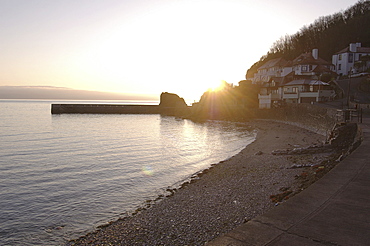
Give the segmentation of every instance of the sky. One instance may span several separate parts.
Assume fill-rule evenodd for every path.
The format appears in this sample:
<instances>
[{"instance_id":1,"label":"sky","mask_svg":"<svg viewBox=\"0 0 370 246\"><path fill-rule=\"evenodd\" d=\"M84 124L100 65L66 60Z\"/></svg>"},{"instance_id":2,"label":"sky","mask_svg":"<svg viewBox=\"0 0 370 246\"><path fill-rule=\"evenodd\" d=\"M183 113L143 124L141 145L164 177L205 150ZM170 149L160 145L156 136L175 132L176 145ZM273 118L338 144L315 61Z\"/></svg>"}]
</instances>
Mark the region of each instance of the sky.
<instances>
[{"instance_id":1,"label":"sky","mask_svg":"<svg viewBox=\"0 0 370 246\"><path fill-rule=\"evenodd\" d=\"M247 69L265 55L276 40L283 36L295 34L304 26L312 23L321 16L326 16L342 11L355 4L358 0L173 0L0 0L0 86L53 86L84 90L155 95L165 92L175 93L189 102L197 101L205 90L216 86L223 81L237 85L239 81L244 79Z\"/></svg>"}]
</instances>

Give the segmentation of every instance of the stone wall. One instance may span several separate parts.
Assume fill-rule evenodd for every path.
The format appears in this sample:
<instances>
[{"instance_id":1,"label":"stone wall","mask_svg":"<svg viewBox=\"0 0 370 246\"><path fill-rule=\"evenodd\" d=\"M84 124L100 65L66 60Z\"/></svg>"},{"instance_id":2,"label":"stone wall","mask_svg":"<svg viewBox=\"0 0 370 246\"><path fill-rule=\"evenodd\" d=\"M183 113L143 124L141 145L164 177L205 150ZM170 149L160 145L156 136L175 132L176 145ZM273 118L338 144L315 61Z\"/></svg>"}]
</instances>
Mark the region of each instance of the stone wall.
<instances>
[{"instance_id":1,"label":"stone wall","mask_svg":"<svg viewBox=\"0 0 370 246\"><path fill-rule=\"evenodd\" d=\"M260 119L267 119L271 120L282 121L289 124L296 125L320 134L327 136L329 132L331 132L336 123L336 109L319 107L319 106L308 104L288 104L281 108L261 110L256 110L254 117Z\"/></svg>"},{"instance_id":2,"label":"stone wall","mask_svg":"<svg viewBox=\"0 0 370 246\"><path fill-rule=\"evenodd\" d=\"M326 136L331 132L336 123L336 117L337 109L325 108L310 104L297 104L289 103L280 108L264 109L250 109L243 107L235 106L231 107L227 107L227 115L217 115L215 118L213 114L211 116L208 108L204 108L199 105L193 105L190 116L189 118L195 121L203 121L208 119L238 121L246 121L256 119L262 119L279 121L290 124L299 126L320 134Z\"/></svg>"}]
</instances>

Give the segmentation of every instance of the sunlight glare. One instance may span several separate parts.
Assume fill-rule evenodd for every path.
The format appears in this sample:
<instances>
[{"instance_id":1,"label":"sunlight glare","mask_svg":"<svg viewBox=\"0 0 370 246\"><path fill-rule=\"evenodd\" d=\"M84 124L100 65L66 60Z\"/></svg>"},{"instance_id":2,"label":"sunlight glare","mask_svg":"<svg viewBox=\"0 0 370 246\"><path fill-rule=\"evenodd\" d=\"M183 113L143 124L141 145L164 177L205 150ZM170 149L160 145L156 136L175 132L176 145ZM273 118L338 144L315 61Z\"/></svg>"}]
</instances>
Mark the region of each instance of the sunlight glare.
<instances>
[{"instance_id":1,"label":"sunlight glare","mask_svg":"<svg viewBox=\"0 0 370 246\"><path fill-rule=\"evenodd\" d=\"M216 83L209 88L208 90L214 92L216 92L222 90L225 86L225 85L227 82L223 80L219 81L218 83Z\"/></svg>"},{"instance_id":2,"label":"sunlight glare","mask_svg":"<svg viewBox=\"0 0 370 246\"><path fill-rule=\"evenodd\" d=\"M104 35L97 34L96 38L84 48L79 60L75 59L75 67L83 71L84 78L80 78L80 83L84 80L86 85L96 85L93 87L104 87L105 91L135 92L137 93L150 94L165 92L175 93L189 102L200 100L201 95L209 89L218 90L220 85L220 80L226 80L235 84L244 78L246 69L246 57L238 47L247 46L248 34L239 26L229 23L243 23L247 21L242 12L238 14L231 10L240 10L232 3L216 0L210 9L209 4L195 1L190 3L186 2L176 2L158 8L104 31ZM232 40L233 45L227 45ZM235 72L237 69L240 73Z\"/></svg>"}]
</instances>

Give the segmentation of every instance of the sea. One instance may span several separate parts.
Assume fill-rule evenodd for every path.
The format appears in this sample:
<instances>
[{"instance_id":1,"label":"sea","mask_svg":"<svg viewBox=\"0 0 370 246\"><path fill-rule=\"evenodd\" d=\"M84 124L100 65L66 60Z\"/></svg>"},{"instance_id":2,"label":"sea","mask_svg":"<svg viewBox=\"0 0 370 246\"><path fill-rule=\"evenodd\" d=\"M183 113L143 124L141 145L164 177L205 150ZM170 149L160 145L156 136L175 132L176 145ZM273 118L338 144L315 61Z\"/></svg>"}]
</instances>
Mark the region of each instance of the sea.
<instances>
[{"instance_id":1,"label":"sea","mask_svg":"<svg viewBox=\"0 0 370 246\"><path fill-rule=\"evenodd\" d=\"M51 103L96 103L119 104L158 104L158 102L112 101L59 101L37 100L0 100L0 245L63 245L69 240L74 239L93 231L99 226L122 217L130 216L135 210L160 197L165 196L169 189L177 188L195 174L235 155L255 139L256 132L243 123L208 121L204 123L195 123L189 120L157 115L114 114L110 115L88 114L71 114L51 115Z\"/></svg>"}]
</instances>

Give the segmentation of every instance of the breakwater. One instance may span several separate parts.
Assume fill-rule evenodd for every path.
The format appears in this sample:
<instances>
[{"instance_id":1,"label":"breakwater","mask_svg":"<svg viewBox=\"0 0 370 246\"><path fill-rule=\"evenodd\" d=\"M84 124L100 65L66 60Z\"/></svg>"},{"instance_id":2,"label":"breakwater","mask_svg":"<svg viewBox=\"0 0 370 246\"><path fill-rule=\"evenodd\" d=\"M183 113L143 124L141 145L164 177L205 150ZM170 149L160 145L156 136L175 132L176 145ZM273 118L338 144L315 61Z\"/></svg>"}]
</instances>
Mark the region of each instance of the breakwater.
<instances>
[{"instance_id":1,"label":"breakwater","mask_svg":"<svg viewBox=\"0 0 370 246\"><path fill-rule=\"evenodd\" d=\"M112 104L51 104L51 113L54 114L159 114L177 116L183 116L189 114L190 111L190 107L186 105L184 99L179 97L178 95L166 92L162 92L160 96L160 105L134 105Z\"/></svg>"},{"instance_id":2,"label":"breakwater","mask_svg":"<svg viewBox=\"0 0 370 246\"><path fill-rule=\"evenodd\" d=\"M103 104L51 104L51 113L54 114L158 114L174 116L182 116L188 114L190 111L191 107L188 106L184 107L167 107L159 105L125 105Z\"/></svg>"},{"instance_id":3,"label":"breakwater","mask_svg":"<svg viewBox=\"0 0 370 246\"><path fill-rule=\"evenodd\" d=\"M158 105L131 105L99 104L51 104L51 113L54 114L159 114L167 109L162 108Z\"/></svg>"}]
</instances>

